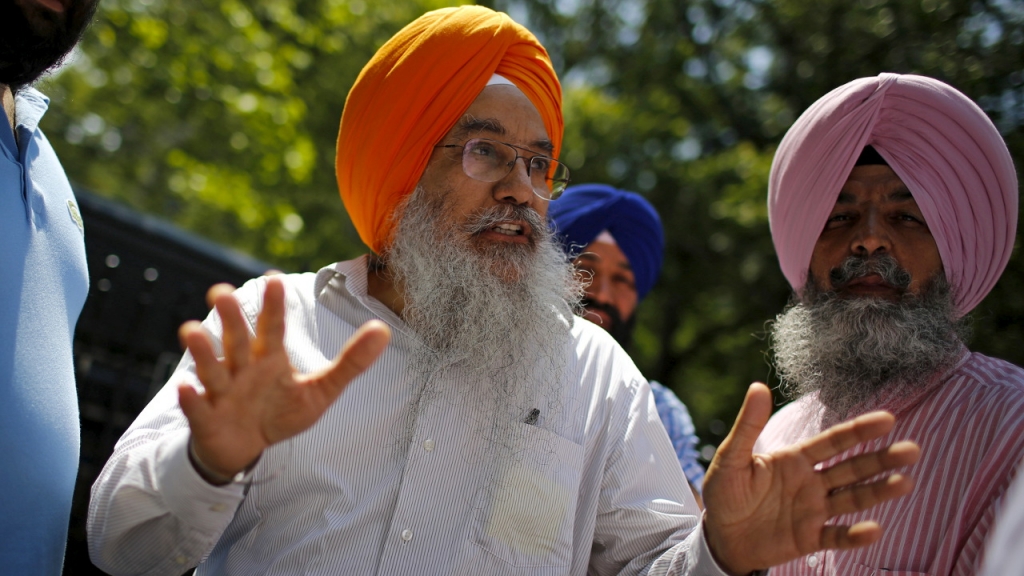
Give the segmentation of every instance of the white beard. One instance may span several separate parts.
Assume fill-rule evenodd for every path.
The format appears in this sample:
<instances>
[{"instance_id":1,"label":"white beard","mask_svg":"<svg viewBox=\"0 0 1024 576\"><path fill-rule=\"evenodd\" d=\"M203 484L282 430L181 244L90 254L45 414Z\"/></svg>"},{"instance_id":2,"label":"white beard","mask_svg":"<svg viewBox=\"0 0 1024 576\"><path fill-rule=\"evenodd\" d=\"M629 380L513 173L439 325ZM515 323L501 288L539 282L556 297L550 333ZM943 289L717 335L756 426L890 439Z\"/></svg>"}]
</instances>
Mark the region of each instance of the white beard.
<instances>
[{"instance_id":1,"label":"white beard","mask_svg":"<svg viewBox=\"0 0 1024 576\"><path fill-rule=\"evenodd\" d=\"M479 426L495 447L511 449L515 442L515 425L537 407L544 414L556 414L565 380L572 315L584 291L566 255L553 240L544 220L531 209L504 204L467 218L464 224L451 224L451 204L443 199L456 196L451 190L434 194L418 188L400 210L394 241L384 258L386 271L404 294L403 318L423 342L412 353L409 365L414 382L424 382L414 413L435 401L452 382L455 374L481 388L473 391L492 409L479 411ZM487 242L474 234L504 220L527 220L532 230L532 240L526 244Z\"/></svg>"}]
</instances>

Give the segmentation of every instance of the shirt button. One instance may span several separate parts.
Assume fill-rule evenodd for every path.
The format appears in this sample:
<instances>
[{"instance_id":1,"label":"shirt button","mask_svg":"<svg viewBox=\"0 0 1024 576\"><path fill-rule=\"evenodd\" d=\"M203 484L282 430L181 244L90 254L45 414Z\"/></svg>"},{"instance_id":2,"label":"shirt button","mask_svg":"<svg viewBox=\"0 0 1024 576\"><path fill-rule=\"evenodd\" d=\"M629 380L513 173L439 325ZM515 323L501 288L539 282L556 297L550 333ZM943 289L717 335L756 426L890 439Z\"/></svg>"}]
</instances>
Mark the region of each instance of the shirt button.
<instances>
[{"instance_id":1,"label":"shirt button","mask_svg":"<svg viewBox=\"0 0 1024 576\"><path fill-rule=\"evenodd\" d=\"M214 512L222 512L226 510L227 509L227 505L223 503L216 503L212 505L211 505L209 509Z\"/></svg>"},{"instance_id":2,"label":"shirt button","mask_svg":"<svg viewBox=\"0 0 1024 576\"><path fill-rule=\"evenodd\" d=\"M807 561L806 562L808 567L813 568L814 568L818 565L819 561L817 555L811 555L807 557Z\"/></svg>"},{"instance_id":3,"label":"shirt button","mask_svg":"<svg viewBox=\"0 0 1024 576\"><path fill-rule=\"evenodd\" d=\"M428 439L423 442L423 448L428 452L429 452L433 451L435 447L435 443L433 439Z\"/></svg>"},{"instance_id":4,"label":"shirt button","mask_svg":"<svg viewBox=\"0 0 1024 576\"><path fill-rule=\"evenodd\" d=\"M410 529L406 529L401 532L401 539L406 542L410 541L413 537L413 533Z\"/></svg>"}]
</instances>

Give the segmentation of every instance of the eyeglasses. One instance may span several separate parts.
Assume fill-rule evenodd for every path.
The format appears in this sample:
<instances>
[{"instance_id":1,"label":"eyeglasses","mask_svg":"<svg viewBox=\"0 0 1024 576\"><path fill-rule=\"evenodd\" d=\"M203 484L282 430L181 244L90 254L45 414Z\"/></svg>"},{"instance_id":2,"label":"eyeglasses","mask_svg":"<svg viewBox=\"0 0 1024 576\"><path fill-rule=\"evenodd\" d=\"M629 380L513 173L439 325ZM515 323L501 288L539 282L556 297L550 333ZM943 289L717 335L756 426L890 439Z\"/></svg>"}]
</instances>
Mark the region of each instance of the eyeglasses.
<instances>
[{"instance_id":1,"label":"eyeglasses","mask_svg":"<svg viewBox=\"0 0 1024 576\"><path fill-rule=\"evenodd\" d=\"M471 178L485 182L496 182L502 179L512 171L517 160L523 158L527 173L531 180L533 191L540 199L553 200L559 197L570 181L568 167L555 159L540 155L528 157L520 154L518 150L527 150L506 143L484 138L476 138L468 141L463 145L451 144L434 146L438 148L462 148L462 166L465 174Z\"/></svg>"}]
</instances>

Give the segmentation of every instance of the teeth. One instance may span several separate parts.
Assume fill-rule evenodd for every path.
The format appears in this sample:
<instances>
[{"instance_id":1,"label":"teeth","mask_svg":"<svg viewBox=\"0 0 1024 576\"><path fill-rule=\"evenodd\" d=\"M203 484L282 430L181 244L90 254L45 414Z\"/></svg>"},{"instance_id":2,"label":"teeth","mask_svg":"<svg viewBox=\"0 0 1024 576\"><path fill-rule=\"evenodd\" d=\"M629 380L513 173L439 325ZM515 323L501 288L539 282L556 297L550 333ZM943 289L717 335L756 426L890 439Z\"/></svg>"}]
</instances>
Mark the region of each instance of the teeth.
<instances>
[{"instance_id":1,"label":"teeth","mask_svg":"<svg viewBox=\"0 0 1024 576\"><path fill-rule=\"evenodd\" d=\"M500 233L508 235L519 235L522 231L522 227L518 225L510 224L499 224L495 226L494 225L493 230Z\"/></svg>"}]
</instances>

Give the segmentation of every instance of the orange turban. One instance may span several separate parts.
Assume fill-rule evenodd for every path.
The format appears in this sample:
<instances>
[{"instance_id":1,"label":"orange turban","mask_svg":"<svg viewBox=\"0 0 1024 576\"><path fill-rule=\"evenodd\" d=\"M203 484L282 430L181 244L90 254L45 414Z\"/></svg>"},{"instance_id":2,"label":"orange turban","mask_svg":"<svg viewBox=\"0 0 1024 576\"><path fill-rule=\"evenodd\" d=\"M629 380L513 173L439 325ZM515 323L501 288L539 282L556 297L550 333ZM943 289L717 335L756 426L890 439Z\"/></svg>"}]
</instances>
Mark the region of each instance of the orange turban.
<instances>
[{"instance_id":1,"label":"orange turban","mask_svg":"<svg viewBox=\"0 0 1024 576\"><path fill-rule=\"evenodd\" d=\"M560 86L548 54L531 33L504 14L478 5L434 10L413 21L382 46L361 72L347 98L338 136L336 171L341 198L363 242L378 254L390 244L393 225L392 213L403 198L415 189L435 146L456 123L495 73L513 82L538 109L554 148L554 157L559 155L563 133Z\"/></svg>"}]
</instances>

